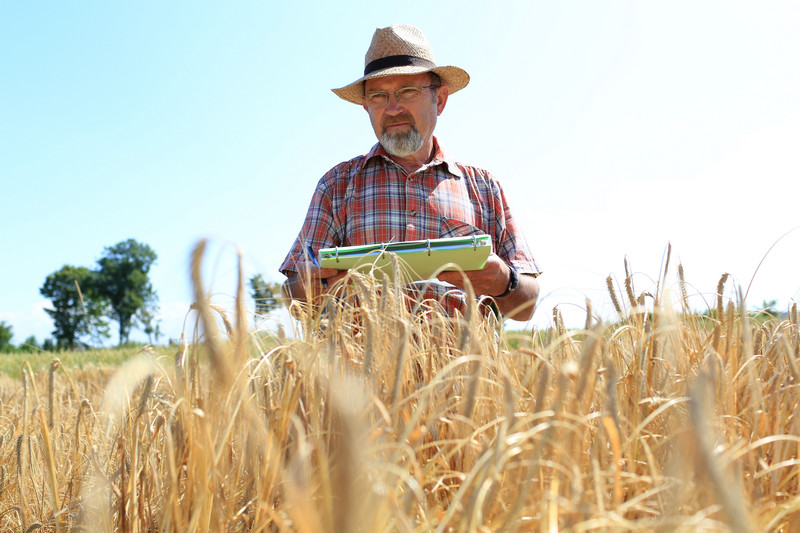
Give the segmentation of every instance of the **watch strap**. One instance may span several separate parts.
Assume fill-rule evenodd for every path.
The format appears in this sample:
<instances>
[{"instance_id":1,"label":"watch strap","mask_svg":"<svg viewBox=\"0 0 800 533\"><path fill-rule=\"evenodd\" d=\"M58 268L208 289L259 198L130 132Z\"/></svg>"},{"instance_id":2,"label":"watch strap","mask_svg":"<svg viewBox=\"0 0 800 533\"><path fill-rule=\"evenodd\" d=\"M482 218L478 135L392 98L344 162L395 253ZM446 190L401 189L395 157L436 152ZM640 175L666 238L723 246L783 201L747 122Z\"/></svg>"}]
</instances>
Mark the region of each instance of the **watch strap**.
<instances>
[{"instance_id":1,"label":"watch strap","mask_svg":"<svg viewBox=\"0 0 800 533\"><path fill-rule=\"evenodd\" d=\"M516 289L519 283L519 279L518 274L516 270L512 265L508 265L509 267L509 282L508 286L505 291L501 294L493 297L496 298L500 298L504 297L508 295Z\"/></svg>"}]
</instances>

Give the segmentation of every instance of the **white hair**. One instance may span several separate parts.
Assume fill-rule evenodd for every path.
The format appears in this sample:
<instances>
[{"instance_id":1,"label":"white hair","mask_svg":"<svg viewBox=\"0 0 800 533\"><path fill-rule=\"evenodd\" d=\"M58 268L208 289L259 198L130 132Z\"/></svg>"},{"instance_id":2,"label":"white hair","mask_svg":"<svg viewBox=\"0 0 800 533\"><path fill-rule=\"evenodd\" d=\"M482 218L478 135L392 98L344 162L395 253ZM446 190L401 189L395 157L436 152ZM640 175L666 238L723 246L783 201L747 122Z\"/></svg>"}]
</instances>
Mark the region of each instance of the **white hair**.
<instances>
[{"instance_id":1,"label":"white hair","mask_svg":"<svg viewBox=\"0 0 800 533\"><path fill-rule=\"evenodd\" d=\"M412 125L408 132L401 132L391 133L383 132L380 138L381 144L388 153L396 157L406 157L411 155L418 151L423 146L423 140L417 128Z\"/></svg>"}]
</instances>

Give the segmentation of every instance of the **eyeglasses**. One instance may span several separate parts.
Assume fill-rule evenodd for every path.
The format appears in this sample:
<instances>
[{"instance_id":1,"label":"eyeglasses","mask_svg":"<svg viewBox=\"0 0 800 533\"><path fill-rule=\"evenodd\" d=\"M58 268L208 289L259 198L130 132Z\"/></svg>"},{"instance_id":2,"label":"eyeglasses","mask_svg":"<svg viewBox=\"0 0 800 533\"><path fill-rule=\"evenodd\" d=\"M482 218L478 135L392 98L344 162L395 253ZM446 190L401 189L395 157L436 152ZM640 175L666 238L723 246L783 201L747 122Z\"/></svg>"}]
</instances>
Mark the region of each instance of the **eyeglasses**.
<instances>
[{"instance_id":1,"label":"eyeglasses","mask_svg":"<svg viewBox=\"0 0 800 533\"><path fill-rule=\"evenodd\" d=\"M407 103L417 99L424 89L438 89L439 85L429 85L421 87L414 86L402 87L393 92L379 91L366 93L364 97L365 103L372 108L380 108L386 106L388 103L390 95L394 95L397 101L401 103Z\"/></svg>"}]
</instances>

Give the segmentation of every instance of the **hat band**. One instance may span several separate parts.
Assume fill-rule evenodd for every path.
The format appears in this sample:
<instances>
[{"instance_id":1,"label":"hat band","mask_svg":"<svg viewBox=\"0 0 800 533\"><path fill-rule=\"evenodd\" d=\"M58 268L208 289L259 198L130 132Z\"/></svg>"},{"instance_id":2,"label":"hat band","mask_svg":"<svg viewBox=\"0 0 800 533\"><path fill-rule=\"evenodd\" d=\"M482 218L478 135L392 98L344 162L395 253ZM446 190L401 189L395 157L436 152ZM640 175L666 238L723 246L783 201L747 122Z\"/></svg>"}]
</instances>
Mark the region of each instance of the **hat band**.
<instances>
[{"instance_id":1,"label":"hat band","mask_svg":"<svg viewBox=\"0 0 800 533\"><path fill-rule=\"evenodd\" d=\"M364 71L364 77L376 71L399 66L419 66L432 69L436 67L435 63L429 60L417 56L405 55L394 55L377 59L367 64Z\"/></svg>"}]
</instances>

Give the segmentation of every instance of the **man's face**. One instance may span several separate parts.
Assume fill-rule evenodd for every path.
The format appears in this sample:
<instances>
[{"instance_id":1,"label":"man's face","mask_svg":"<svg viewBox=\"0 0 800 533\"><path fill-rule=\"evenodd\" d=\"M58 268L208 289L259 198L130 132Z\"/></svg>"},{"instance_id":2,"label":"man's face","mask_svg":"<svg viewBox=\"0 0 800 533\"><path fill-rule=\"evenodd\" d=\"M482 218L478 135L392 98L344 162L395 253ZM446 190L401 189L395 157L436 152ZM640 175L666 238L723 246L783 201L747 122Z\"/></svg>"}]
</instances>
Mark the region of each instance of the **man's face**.
<instances>
[{"instance_id":1,"label":"man's face","mask_svg":"<svg viewBox=\"0 0 800 533\"><path fill-rule=\"evenodd\" d=\"M432 136L438 115L443 111L449 92L445 85L436 89L424 89L414 100L401 102L394 95L390 95L387 105L380 107L375 107L366 102L362 105L368 113L377 138L392 156L407 157L421 150L428 151L432 148ZM391 93L403 87L423 87L431 85L430 76L426 73L421 74L389 76L367 80L365 86L365 94L381 91ZM434 90L437 96L434 99ZM427 156L429 152L421 155Z\"/></svg>"}]
</instances>

